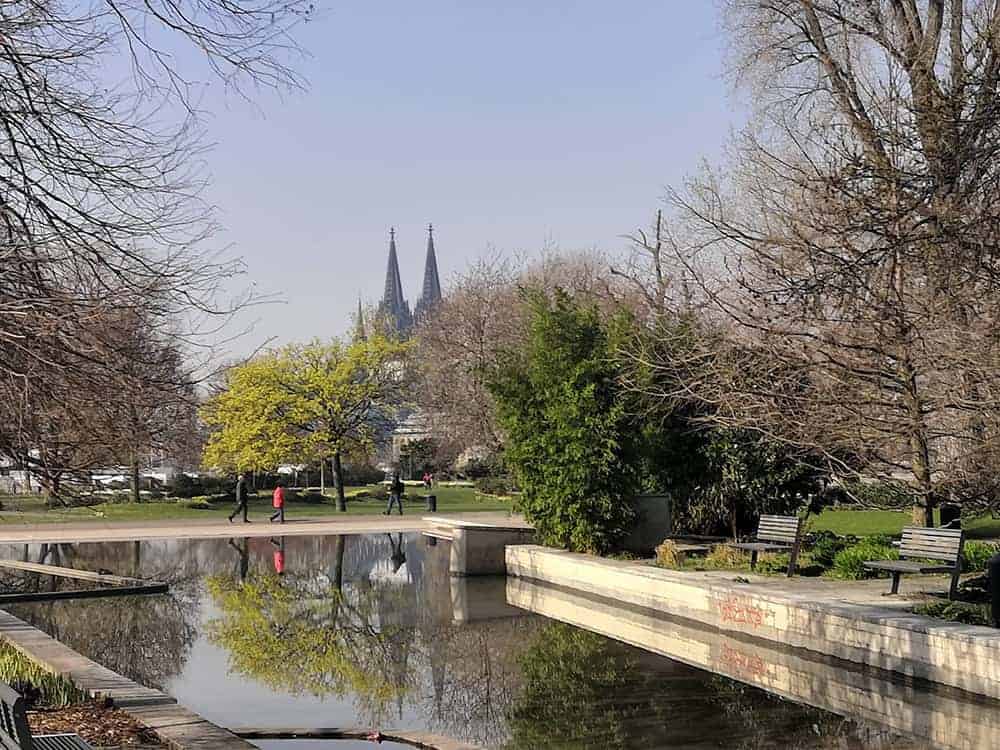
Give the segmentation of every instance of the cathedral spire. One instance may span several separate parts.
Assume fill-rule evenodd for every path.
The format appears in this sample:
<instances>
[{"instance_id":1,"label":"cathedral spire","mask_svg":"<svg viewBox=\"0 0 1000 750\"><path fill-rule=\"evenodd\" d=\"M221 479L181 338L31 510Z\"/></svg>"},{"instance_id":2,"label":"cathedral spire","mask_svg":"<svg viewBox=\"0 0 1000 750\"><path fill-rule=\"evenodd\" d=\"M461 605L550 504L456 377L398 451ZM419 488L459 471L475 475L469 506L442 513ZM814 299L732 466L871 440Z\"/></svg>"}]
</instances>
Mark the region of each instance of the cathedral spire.
<instances>
[{"instance_id":1,"label":"cathedral spire","mask_svg":"<svg viewBox=\"0 0 1000 750\"><path fill-rule=\"evenodd\" d=\"M433 237L433 225L428 224L428 238L422 292L415 309L415 314L418 318L427 313L442 298Z\"/></svg>"},{"instance_id":2,"label":"cathedral spire","mask_svg":"<svg viewBox=\"0 0 1000 750\"><path fill-rule=\"evenodd\" d=\"M380 312L395 333L406 334L412 323L412 318L409 306L403 295L395 239L395 230L393 226L390 230L390 238L389 253L385 283L384 294L380 307Z\"/></svg>"},{"instance_id":3,"label":"cathedral spire","mask_svg":"<svg viewBox=\"0 0 1000 750\"><path fill-rule=\"evenodd\" d=\"M366 340L366 336L363 311L361 296L359 294L358 301L358 305L355 323L354 341L362 341Z\"/></svg>"}]
</instances>

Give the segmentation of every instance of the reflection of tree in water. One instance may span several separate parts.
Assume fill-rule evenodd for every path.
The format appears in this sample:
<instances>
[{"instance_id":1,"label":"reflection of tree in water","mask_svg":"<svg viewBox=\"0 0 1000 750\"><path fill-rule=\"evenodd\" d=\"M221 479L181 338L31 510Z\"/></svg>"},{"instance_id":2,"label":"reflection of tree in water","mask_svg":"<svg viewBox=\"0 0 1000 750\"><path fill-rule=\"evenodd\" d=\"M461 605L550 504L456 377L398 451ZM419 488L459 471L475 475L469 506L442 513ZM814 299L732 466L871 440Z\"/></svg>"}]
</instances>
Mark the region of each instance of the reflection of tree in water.
<instances>
[{"instance_id":1,"label":"reflection of tree in water","mask_svg":"<svg viewBox=\"0 0 1000 750\"><path fill-rule=\"evenodd\" d=\"M213 576L207 585L222 614L207 625L208 638L229 650L231 669L271 687L293 694L355 696L361 711L375 721L386 717L415 686L409 660L414 629L386 620L387 612L411 611L412 603L398 600L406 591L380 583L365 584L338 591L326 575L291 572L282 576L251 574L243 584L228 576Z\"/></svg>"},{"instance_id":2,"label":"reflection of tree in water","mask_svg":"<svg viewBox=\"0 0 1000 750\"><path fill-rule=\"evenodd\" d=\"M522 687L520 658L535 631L541 626L541 621L533 618L482 621L461 626L443 627L433 636L429 646L432 671L436 678L432 693L423 699L423 712L434 731L489 747L502 745L508 736L508 714Z\"/></svg>"},{"instance_id":3,"label":"reflection of tree in water","mask_svg":"<svg viewBox=\"0 0 1000 750\"><path fill-rule=\"evenodd\" d=\"M157 563L162 569L156 578L170 583L170 593L163 595L58 601L16 605L11 612L95 661L144 685L161 689L181 671L197 634L199 579L197 570L185 565ZM151 575L139 573L144 565L139 544L42 545L35 561L49 564L93 570L109 570L122 575Z\"/></svg>"},{"instance_id":4,"label":"reflection of tree in water","mask_svg":"<svg viewBox=\"0 0 1000 750\"><path fill-rule=\"evenodd\" d=\"M207 585L221 615L207 625L210 639L229 650L231 669L277 690L293 694L353 696L359 722L380 726L400 722L405 705L411 707L433 730L486 745L497 745L506 736L505 719L508 705L519 686L517 656L525 638L525 621L500 620L453 626L447 556L428 551L420 584L404 578L356 578L343 582L343 565L336 566L341 578L324 569L288 570L283 577L251 574L243 583L234 575L212 577ZM389 573L398 572L399 545L393 539L378 546ZM345 559L359 559L350 553L356 538L350 538ZM413 556L412 545L406 548L407 566ZM376 569L366 554L368 572Z\"/></svg>"}]
</instances>

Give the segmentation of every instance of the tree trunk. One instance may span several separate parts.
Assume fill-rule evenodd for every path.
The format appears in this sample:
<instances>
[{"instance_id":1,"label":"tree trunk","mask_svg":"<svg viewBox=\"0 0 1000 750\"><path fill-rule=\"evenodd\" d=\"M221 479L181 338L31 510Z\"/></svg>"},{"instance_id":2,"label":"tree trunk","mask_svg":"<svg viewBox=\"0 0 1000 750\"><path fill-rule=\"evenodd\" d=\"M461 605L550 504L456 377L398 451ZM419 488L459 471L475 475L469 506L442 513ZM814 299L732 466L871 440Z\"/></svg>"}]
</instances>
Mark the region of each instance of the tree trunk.
<instances>
[{"instance_id":1,"label":"tree trunk","mask_svg":"<svg viewBox=\"0 0 1000 750\"><path fill-rule=\"evenodd\" d=\"M339 450L334 453L333 464L334 476L337 498L337 510L341 512L346 512L346 499L344 487L343 470L340 451Z\"/></svg>"},{"instance_id":2,"label":"tree trunk","mask_svg":"<svg viewBox=\"0 0 1000 750\"><path fill-rule=\"evenodd\" d=\"M320 458L320 485L321 495L325 495L325 458Z\"/></svg>"},{"instance_id":3,"label":"tree trunk","mask_svg":"<svg viewBox=\"0 0 1000 750\"><path fill-rule=\"evenodd\" d=\"M60 494L60 476L57 474L45 477L44 487L46 494L46 505L51 508L60 505L66 506L68 504L62 498Z\"/></svg>"},{"instance_id":4,"label":"tree trunk","mask_svg":"<svg viewBox=\"0 0 1000 750\"><path fill-rule=\"evenodd\" d=\"M916 373L908 358L903 356L900 371L900 379L904 389L907 408L910 414L911 423L909 440L911 453L911 470L921 499L912 507L912 523L930 528L934 526L932 484L929 443L924 417L923 404L918 390Z\"/></svg>"},{"instance_id":5,"label":"tree trunk","mask_svg":"<svg viewBox=\"0 0 1000 750\"><path fill-rule=\"evenodd\" d=\"M133 450L130 457L131 480L130 480L132 503L141 503L140 487L139 464L137 453Z\"/></svg>"}]
</instances>

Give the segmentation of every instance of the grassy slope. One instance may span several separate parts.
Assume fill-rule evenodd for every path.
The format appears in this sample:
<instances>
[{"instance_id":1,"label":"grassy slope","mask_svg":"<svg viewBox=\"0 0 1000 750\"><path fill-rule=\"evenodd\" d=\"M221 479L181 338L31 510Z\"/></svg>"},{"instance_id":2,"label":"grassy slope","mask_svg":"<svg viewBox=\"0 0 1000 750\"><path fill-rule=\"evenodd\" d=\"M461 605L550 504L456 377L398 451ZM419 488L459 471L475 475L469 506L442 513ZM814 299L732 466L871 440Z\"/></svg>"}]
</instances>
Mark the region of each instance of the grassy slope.
<instances>
[{"instance_id":1,"label":"grassy slope","mask_svg":"<svg viewBox=\"0 0 1000 750\"><path fill-rule=\"evenodd\" d=\"M46 510L40 498L4 498L4 511L0 512L0 523L32 523L98 521L130 521L206 519L224 520L232 510L232 504L219 504L210 509L191 509L173 502L153 502L138 504L105 504L84 508ZM346 514L337 513L332 490L327 492L329 502L316 504L289 502L286 508L286 518L292 519L350 515L369 515L381 513L385 507L385 502L371 499L351 499L362 487L347 488L348 509ZM434 491L438 499L438 512L509 511L512 506L509 500L479 494L474 489L465 487L437 487ZM422 488L408 486L404 501L404 512L418 513L425 509ZM271 513L270 492L250 502L250 518L260 518Z\"/></svg>"},{"instance_id":2,"label":"grassy slope","mask_svg":"<svg viewBox=\"0 0 1000 750\"><path fill-rule=\"evenodd\" d=\"M818 516L812 516L809 520L809 529L813 531L828 530L838 534L859 536L879 534L899 535L903 527L912 524L910 512L866 510L825 510ZM970 520L964 520L963 524L969 538L1000 538L1000 520L987 516Z\"/></svg>"}]
</instances>

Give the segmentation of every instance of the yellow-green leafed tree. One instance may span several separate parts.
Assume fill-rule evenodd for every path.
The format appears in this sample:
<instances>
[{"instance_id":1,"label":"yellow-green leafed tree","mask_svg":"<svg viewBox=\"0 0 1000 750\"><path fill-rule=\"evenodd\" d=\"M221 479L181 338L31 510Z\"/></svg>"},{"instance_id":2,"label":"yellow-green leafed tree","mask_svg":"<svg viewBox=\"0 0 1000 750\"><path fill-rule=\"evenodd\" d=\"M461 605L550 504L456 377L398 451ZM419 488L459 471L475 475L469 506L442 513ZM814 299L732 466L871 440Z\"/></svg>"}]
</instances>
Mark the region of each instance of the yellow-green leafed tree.
<instances>
[{"instance_id":1,"label":"yellow-green leafed tree","mask_svg":"<svg viewBox=\"0 0 1000 750\"><path fill-rule=\"evenodd\" d=\"M210 467L235 470L272 468L282 463L332 458L339 510L346 510L342 463L343 453L370 451L377 435L389 426L404 400L404 361L409 345L378 336L347 344L338 340L293 345L261 355L230 370L224 388L206 404L202 415L210 431L203 462Z\"/></svg>"}]
</instances>

